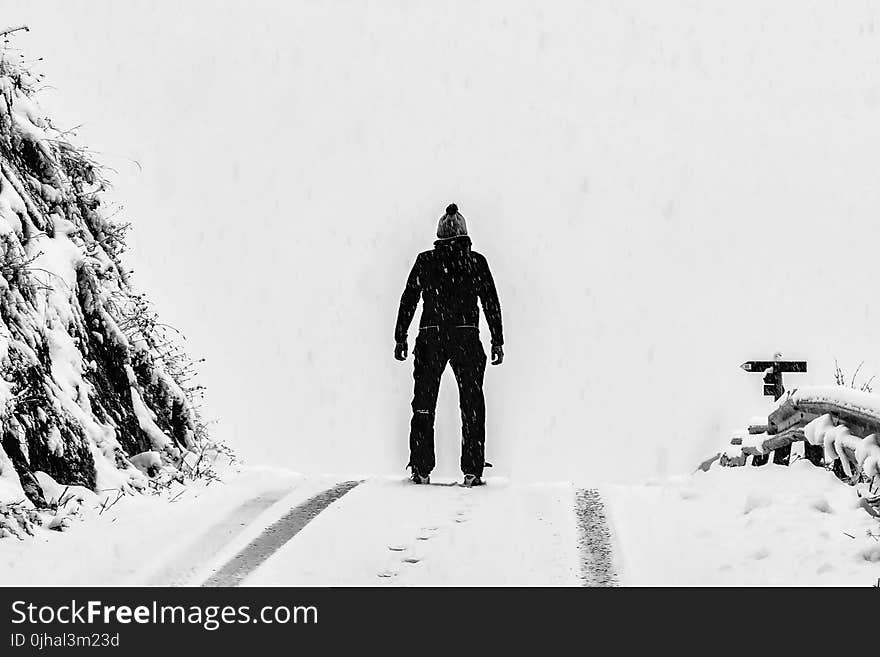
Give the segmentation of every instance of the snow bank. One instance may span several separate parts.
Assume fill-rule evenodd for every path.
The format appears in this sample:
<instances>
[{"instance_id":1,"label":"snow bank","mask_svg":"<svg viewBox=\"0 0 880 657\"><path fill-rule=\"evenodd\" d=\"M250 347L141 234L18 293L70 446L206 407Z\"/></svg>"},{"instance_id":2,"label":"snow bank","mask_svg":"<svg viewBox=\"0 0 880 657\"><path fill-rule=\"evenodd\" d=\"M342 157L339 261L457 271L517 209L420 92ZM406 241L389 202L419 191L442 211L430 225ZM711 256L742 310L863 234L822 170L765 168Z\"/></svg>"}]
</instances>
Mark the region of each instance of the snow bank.
<instances>
[{"instance_id":1,"label":"snow bank","mask_svg":"<svg viewBox=\"0 0 880 657\"><path fill-rule=\"evenodd\" d=\"M843 485L832 473L801 460L788 467L769 464L759 468L719 468L685 477L639 486L609 486L602 489L621 555L622 583L626 585L837 585L869 586L875 584L880 576L880 523L866 512L858 489Z\"/></svg>"}]
</instances>

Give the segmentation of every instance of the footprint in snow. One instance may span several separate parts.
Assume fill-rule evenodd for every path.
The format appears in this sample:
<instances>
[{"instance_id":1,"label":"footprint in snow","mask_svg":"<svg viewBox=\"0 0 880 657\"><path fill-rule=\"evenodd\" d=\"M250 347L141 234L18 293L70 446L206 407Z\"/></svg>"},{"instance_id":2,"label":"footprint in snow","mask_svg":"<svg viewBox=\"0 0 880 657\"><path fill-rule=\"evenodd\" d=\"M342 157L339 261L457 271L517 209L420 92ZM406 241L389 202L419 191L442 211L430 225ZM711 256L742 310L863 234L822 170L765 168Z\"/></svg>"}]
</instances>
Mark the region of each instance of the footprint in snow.
<instances>
[{"instance_id":1,"label":"footprint in snow","mask_svg":"<svg viewBox=\"0 0 880 657\"><path fill-rule=\"evenodd\" d=\"M383 578L391 578L396 577L398 573L393 571L383 571L379 573L378 572L378 577Z\"/></svg>"},{"instance_id":2,"label":"footprint in snow","mask_svg":"<svg viewBox=\"0 0 880 657\"><path fill-rule=\"evenodd\" d=\"M415 557L407 557L402 560L403 562L411 564L415 564L419 563L422 559Z\"/></svg>"},{"instance_id":3,"label":"footprint in snow","mask_svg":"<svg viewBox=\"0 0 880 657\"><path fill-rule=\"evenodd\" d=\"M407 547L403 545L389 545L388 548L389 550L397 552L401 552L407 550Z\"/></svg>"},{"instance_id":4,"label":"footprint in snow","mask_svg":"<svg viewBox=\"0 0 880 657\"><path fill-rule=\"evenodd\" d=\"M749 555L751 559L756 560L762 560L770 556L770 551L766 548L759 548L753 552Z\"/></svg>"}]
</instances>

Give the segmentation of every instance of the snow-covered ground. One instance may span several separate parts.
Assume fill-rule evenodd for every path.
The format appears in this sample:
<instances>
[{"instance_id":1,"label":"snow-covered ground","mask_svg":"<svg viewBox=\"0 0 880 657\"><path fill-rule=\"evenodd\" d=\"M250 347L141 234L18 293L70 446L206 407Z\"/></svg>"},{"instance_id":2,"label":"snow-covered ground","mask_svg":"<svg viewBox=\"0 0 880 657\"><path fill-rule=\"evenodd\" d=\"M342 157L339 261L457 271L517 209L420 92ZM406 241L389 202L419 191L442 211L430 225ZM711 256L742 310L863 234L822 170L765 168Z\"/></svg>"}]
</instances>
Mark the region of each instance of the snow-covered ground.
<instances>
[{"instance_id":1,"label":"snow-covered ground","mask_svg":"<svg viewBox=\"0 0 880 657\"><path fill-rule=\"evenodd\" d=\"M579 567L573 488L569 484L516 486L498 477L481 489L462 489L451 480L417 488L401 477L367 479L348 495L326 509L243 583L247 585L517 585L578 585ZM230 475L226 483L190 489L171 503L168 497L128 496L100 515L95 500L85 500L79 520L62 533L38 529L34 538L0 540L0 581L5 585L198 585L292 508L346 478L307 476L281 470L257 468Z\"/></svg>"},{"instance_id":2,"label":"snow-covered ground","mask_svg":"<svg viewBox=\"0 0 880 657\"><path fill-rule=\"evenodd\" d=\"M418 487L399 478L368 480L325 511L243 583L247 585L394 585L580 585L573 489L570 485L514 485L502 479L490 479L487 486L473 489L436 485Z\"/></svg>"},{"instance_id":3,"label":"snow-covered ground","mask_svg":"<svg viewBox=\"0 0 880 657\"><path fill-rule=\"evenodd\" d=\"M364 480L326 508L244 577L242 585L579 585L583 582L573 484L526 484L493 477L485 488L469 489L451 485L413 486L401 477L305 476L279 469L245 468L208 487L192 486L176 499L147 495L127 496L100 515L93 500L84 497L81 514L64 533L38 529L34 537L0 539L0 582L5 585L200 585L296 507L345 480ZM861 508L856 490L841 483L829 473L800 460L791 467L725 468L644 485L611 485L600 488L610 523L618 581L624 585L873 585L880 577L880 523Z\"/></svg>"},{"instance_id":4,"label":"snow-covered ground","mask_svg":"<svg viewBox=\"0 0 880 657\"><path fill-rule=\"evenodd\" d=\"M261 514L281 499L294 504L297 496L308 497L318 488L333 484L320 477L305 478L289 471L264 468L253 468L234 474L230 473L225 483L214 483L206 487L192 485L178 496L128 495L101 513L97 496L85 494L79 515L63 533L38 528L33 536L20 541L12 537L0 540L0 581L4 585L146 585L177 584L186 582L194 569L219 552L240 532L261 521Z\"/></svg>"},{"instance_id":5,"label":"snow-covered ground","mask_svg":"<svg viewBox=\"0 0 880 657\"><path fill-rule=\"evenodd\" d=\"M840 585L869 586L880 579L880 524L862 508L855 489L841 483L831 473L800 460L788 468L771 464L761 467L713 468L708 472L641 486L609 486L602 489L615 535L621 579L624 585Z\"/></svg>"}]
</instances>

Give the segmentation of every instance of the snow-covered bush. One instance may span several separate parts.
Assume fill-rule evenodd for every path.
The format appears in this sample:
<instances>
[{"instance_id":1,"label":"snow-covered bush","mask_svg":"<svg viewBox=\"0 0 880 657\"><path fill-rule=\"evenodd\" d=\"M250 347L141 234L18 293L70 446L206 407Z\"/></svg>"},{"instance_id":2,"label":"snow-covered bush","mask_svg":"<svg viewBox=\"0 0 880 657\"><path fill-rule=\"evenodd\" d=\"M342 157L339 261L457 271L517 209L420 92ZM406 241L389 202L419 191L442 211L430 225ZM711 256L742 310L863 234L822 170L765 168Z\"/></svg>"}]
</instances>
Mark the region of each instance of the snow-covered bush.
<instances>
[{"instance_id":1,"label":"snow-covered bush","mask_svg":"<svg viewBox=\"0 0 880 657\"><path fill-rule=\"evenodd\" d=\"M122 262L127 224L116 222L101 199L107 185L100 166L47 118L33 99L41 81L8 45L0 48L0 503L17 503L24 499L37 506L49 505L35 474L47 473L56 483L90 489L143 489L145 475L181 465L187 452L198 453L206 436L197 406L200 388L192 383L194 363L185 355L174 332L160 323L145 297L134 290ZM148 452L151 456L145 468L143 459L131 459Z\"/></svg>"}]
</instances>

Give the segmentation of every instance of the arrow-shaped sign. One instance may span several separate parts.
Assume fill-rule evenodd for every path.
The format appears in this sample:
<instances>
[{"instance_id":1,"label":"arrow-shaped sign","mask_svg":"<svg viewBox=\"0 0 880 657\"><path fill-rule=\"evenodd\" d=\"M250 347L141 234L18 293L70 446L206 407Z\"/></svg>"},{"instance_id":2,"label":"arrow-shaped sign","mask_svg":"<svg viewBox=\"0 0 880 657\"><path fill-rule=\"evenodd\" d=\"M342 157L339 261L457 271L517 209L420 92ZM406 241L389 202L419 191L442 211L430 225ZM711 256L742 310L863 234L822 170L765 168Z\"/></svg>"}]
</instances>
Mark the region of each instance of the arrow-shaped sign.
<instances>
[{"instance_id":1,"label":"arrow-shaped sign","mask_svg":"<svg viewBox=\"0 0 880 657\"><path fill-rule=\"evenodd\" d=\"M739 367L748 372L762 373L769 369L772 369L779 372L794 372L803 373L807 372L807 361L746 361Z\"/></svg>"}]
</instances>

